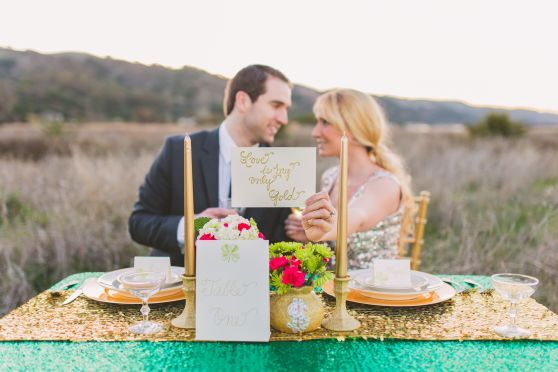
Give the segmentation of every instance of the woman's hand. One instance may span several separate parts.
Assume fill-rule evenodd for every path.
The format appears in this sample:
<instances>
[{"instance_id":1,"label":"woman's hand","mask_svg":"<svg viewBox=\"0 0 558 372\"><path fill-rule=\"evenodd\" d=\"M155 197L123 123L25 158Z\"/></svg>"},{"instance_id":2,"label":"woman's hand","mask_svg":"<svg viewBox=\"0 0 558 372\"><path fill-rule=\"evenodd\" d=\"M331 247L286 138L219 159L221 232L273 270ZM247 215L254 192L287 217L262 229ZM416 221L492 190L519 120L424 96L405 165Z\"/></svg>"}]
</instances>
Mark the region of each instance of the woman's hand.
<instances>
[{"instance_id":1,"label":"woman's hand","mask_svg":"<svg viewBox=\"0 0 558 372\"><path fill-rule=\"evenodd\" d=\"M334 240L335 231L337 223L336 211L331 202L327 192L321 192L316 194L315 194L306 200L306 207L302 213L302 222L306 235L310 241L317 241Z\"/></svg>"},{"instance_id":2,"label":"woman's hand","mask_svg":"<svg viewBox=\"0 0 558 372\"><path fill-rule=\"evenodd\" d=\"M293 240L305 243L308 242L308 238L306 236L302 223L302 215L299 213L291 213L285 221L285 229L287 236Z\"/></svg>"}]
</instances>

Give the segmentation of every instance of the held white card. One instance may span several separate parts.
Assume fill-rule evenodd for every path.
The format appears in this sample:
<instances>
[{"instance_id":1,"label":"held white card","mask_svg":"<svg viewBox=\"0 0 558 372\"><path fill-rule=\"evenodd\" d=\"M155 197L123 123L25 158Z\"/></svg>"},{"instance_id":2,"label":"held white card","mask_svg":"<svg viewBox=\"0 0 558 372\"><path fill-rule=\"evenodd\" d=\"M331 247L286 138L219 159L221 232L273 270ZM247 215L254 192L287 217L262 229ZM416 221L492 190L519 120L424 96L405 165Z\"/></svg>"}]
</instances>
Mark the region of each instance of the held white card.
<instances>
[{"instance_id":1,"label":"held white card","mask_svg":"<svg viewBox=\"0 0 558 372\"><path fill-rule=\"evenodd\" d=\"M410 259L373 259L373 281L375 285L380 285L390 287L411 287L411 280Z\"/></svg>"},{"instance_id":2,"label":"held white card","mask_svg":"<svg viewBox=\"0 0 558 372\"><path fill-rule=\"evenodd\" d=\"M262 240L216 240L214 241L197 241L196 258L196 340L221 341L239 341L268 342L270 337L269 278L269 242Z\"/></svg>"},{"instance_id":3,"label":"held white card","mask_svg":"<svg viewBox=\"0 0 558 372\"><path fill-rule=\"evenodd\" d=\"M304 206L304 201L316 192L316 149L312 147L308 148L296 147L243 147L232 150L232 168L231 201L232 207L299 207Z\"/></svg>"}]
</instances>

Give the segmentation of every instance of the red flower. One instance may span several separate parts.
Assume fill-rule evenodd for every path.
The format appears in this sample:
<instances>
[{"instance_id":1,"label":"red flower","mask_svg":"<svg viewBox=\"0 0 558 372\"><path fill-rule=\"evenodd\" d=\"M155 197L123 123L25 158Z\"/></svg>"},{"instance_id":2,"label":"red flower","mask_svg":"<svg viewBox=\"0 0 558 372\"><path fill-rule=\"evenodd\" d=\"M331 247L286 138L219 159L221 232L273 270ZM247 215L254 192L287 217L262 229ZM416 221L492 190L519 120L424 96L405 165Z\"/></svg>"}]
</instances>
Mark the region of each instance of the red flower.
<instances>
[{"instance_id":1,"label":"red flower","mask_svg":"<svg viewBox=\"0 0 558 372\"><path fill-rule=\"evenodd\" d=\"M283 267L287 266L288 262L286 258L282 256L280 257L276 257L271 259L269 263L269 266L271 270L276 270L282 267Z\"/></svg>"},{"instance_id":2,"label":"red flower","mask_svg":"<svg viewBox=\"0 0 558 372\"><path fill-rule=\"evenodd\" d=\"M224 223L224 227L228 227L228 223Z\"/></svg>"},{"instance_id":3,"label":"red flower","mask_svg":"<svg viewBox=\"0 0 558 372\"><path fill-rule=\"evenodd\" d=\"M263 233L261 232L258 233L258 238L263 239L261 240L265 240L266 239Z\"/></svg>"},{"instance_id":4,"label":"red flower","mask_svg":"<svg viewBox=\"0 0 558 372\"><path fill-rule=\"evenodd\" d=\"M204 233L201 237L200 236L198 240L216 240L215 236L211 234L207 233L205 235Z\"/></svg>"},{"instance_id":5,"label":"red flower","mask_svg":"<svg viewBox=\"0 0 558 372\"><path fill-rule=\"evenodd\" d=\"M323 261L324 262L326 263L329 262L330 259L328 258L324 258Z\"/></svg>"},{"instance_id":6,"label":"red flower","mask_svg":"<svg viewBox=\"0 0 558 372\"><path fill-rule=\"evenodd\" d=\"M299 260L294 256L292 256L290 260L291 267L292 266L299 267L301 265L301 261Z\"/></svg>"},{"instance_id":7,"label":"red flower","mask_svg":"<svg viewBox=\"0 0 558 372\"><path fill-rule=\"evenodd\" d=\"M284 284L290 284L294 286L295 287L300 287L304 284L305 278L305 273L303 272L298 270L298 267L294 266L289 266L291 267L286 268L283 273L282 282Z\"/></svg>"},{"instance_id":8,"label":"red flower","mask_svg":"<svg viewBox=\"0 0 558 372\"><path fill-rule=\"evenodd\" d=\"M251 228L252 227L248 224L244 223L239 223L241 224L238 224L237 228L239 232L242 232L243 230L247 230Z\"/></svg>"}]
</instances>

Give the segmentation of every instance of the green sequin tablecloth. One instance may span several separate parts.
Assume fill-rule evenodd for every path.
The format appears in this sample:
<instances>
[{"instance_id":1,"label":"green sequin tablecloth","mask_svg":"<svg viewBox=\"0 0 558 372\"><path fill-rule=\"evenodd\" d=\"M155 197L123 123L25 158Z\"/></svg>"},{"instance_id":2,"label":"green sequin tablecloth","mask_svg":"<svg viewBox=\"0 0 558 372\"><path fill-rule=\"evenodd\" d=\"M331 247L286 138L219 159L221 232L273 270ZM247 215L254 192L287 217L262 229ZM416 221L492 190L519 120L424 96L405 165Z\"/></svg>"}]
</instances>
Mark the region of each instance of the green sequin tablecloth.
<instances>
[{"instance_id":1,"label":"green sequin tablecloth","mask_svg":"<svg viewBox=\"0 0 558 372\"><path fill-rule=\"evenodd\" d=\"M1 341L0 343L0 370L188 370L276 370L335 371L413 369L418 370L558 370L558 342L552 341L511 340L497 341L459 341L357 340L348 340L341 342L336 340L286 341L263 344L249 343L185 342L170 341L166 342L137 341L133 342ZM69 277L54 286L53 290L59 289L67 282L77 278L82 280L95 274L82 273ZM478 281L488 284L488 277L474 277ZM463 277L451 276L458 280Z\"/></svg>"}]
</instances>

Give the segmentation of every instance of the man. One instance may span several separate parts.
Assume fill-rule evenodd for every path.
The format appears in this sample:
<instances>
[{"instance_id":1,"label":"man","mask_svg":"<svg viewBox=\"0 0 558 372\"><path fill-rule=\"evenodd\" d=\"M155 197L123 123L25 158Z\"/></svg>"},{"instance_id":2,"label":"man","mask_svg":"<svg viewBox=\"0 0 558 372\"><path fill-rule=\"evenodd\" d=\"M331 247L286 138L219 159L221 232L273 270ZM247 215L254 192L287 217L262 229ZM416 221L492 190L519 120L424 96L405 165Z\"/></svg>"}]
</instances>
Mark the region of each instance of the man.
<instances>
[{"instance_id":1,"label":"man","mask_svg":"<svg viewBox=\"0 0 558 372\"><path fill-rule=\"evenodd\" d=\"M196 217L203 216L215 218L222 218L238 212L230 209L231 153L234 147L266 146L272 143L280 127L287 124L287 111L291 104L291 84L282 73L270 67L261 65L251 65L238 72L225 89L224 107L225 119L218 129L211 131L202 131L191 135L194 201L194 211ZM139 198L129 219L129 229L132 239L141 244L153 247L151 255L158 256L170 256L172 265L182 265L184 248L183 193L183 159L184 135L168 137L139 190ZM289 210L285 208L247 208L243 214L246 218L255 218L261 232L272 242L289 240L285 234L284 223L289 214Z\"/></svg>"}]
</instances>

